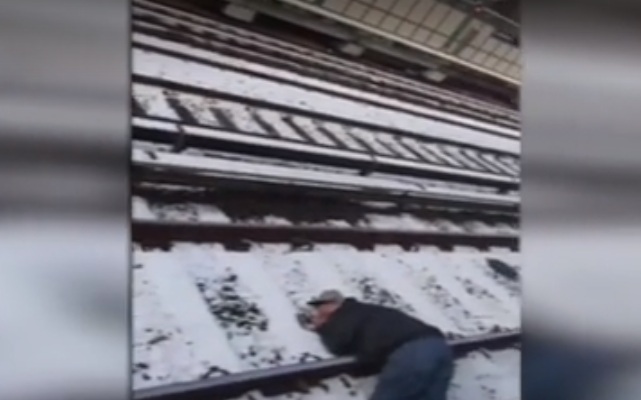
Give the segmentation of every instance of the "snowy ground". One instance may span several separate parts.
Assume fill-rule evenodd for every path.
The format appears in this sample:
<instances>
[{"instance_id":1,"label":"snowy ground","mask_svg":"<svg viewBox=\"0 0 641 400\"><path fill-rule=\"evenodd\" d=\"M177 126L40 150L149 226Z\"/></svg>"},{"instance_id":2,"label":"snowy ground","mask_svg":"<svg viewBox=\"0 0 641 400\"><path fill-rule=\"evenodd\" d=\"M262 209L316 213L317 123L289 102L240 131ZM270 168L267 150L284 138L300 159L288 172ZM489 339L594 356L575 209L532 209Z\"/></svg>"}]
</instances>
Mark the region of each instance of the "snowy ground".
<instances>
[{"instance_id":1,"label":"snowy ground","mask_svg":"<svg viewBox=\"0 0 641 400\"><path fill-rule=\"evenodd\" d=\"M329 356L314 335L300 329L293 316L309 297L326 288L335 288L364 300L398 308L438 325L453 337L519 328L520 290L517 265L518 254L502 250L481 254L473 250L446 253L427 247L407 253L395 246L379 246L374 252L360 252L346 245L319 245L312 251L292 251L289 245L255 245L247 252L230 252L217 245L175 244L170 251L135 249L134 256L135 384L137 388L194 380L247 370L322 359ZM460 361L450 399L478 398L514 400L518 385L518 351L508 350L492 354L475 353ZM133 203L135 218L187 219L198 221L230 222L230 217L215 207L201 204L164 205L137 198ZM373 386L374 379L357 380L343 377L324 382L325 386L300 399L330 399L365 398ZM264 218L262 223L290 223L280 217ZM405 226L407 222L400 218L393 223Z\"/></svg>"},{"instance_id":2,"label":"snowy ground","mask_svg":"<svg viewBox=\"0 0 641 400\"><path fill-rule=\"evenodd\" d=\"M261 48L265 48L276 54L282 53L292 55L304 55L307 61L313 59L320 66L325 64L340 65L345 69L354 72L363 70L366 74L362 76L363 82L381 80L390 80L401 86L411 85L414 90L418 87L438 97L455 104L459 102L472 103L480 106L480 110L497 108L495 106L469 98L464 100L464 96L453 94L416 82L400 79L396 76L390 76L381 71L375 71L370 68L315 51L302 48L260 35L236 28L224 29L220 26L212 27L212 21L205 21L198 17L194 19L192 15L171 11L173 18L153 11L134 8L134 16L152 16L158 20L164 21L162 26L134 20L134 26L142 26L159 31L176 30L172 26L178 22L181 26L182 35L187 28L198 42L207 43L206 34L228 39L233 46L238 41L251 43L255 47L258 42ZM267 71L279 77L291 78L295 81L304 82L330 89L335 92L353 95L404 109L466 123L471 123L481 128L488 128L517 138L521 136L517 130L500 127L494 124L485 123L474 119L415 105L410 102L399 101L363 90L347 88L339 84L321 81L294 73L289 71L277 70L253 63L230 58L221 54L210 53L208 59L229 63L254 71ZM174 49L181 48L162 40L158 40L145 34L134 34L134 43L151 44L161 48ZM185 54L199 54L194 52Z\"/></svg>"},{"instance_id":3,"label":"snowy ground","mask_svg":"<svg viewBox=\"0 0 641 400\"><path fill-rule=\"evenodd\" d=\"M518 113L507 110L490 103L440 89L423 82L419 82L388 73L359 63L272 37L267 36L241 28L219 23L194 14L143 1L135 1L133 12L134 17L153 18L164 27L134 20L134 26L152 27L158 30L169 30L177 24L181 24L183 30L187 29L197 36L214 36L231 44L235 44L239 41L249 41L249 43L269 51L273 54L282 54L302 56L308 61L312 59L320 65L338 66L353 73L365 81L369 81L381 84L391 84L395 87L401 88L410 87L414 90L418 89L429 93L437 99L455 104L464 103L482 112L506 116L510 115L512 121L519 121ZM136 7L140 5L145 7Z\"/></svg>"},{"instance_id":4,"label":"snowy ground","mask_svg":"<svg viewBox=\"0 0 641 400\"><path fill-rule=\"evenodd\" d=\"M493 136L482 132L405 113L305 89L294 86L287 86L280 83L201 63L186 60L145 50L133 48L133 73L139 75L157 77L167 80L206 89L219 90L272 101L277 103L367 122L371 122L390 127L407 130L431 137L441 138L476 144L506 151L516 154L520 153L520 143L516 140ZM190 46L163 41L159 39L135 34L134 41L154 45L198 57L204 60L223 57L214 53L196 49ZM272 75L294 75L297 80L313 80L287 72L255 64L251 68L260 69ZM252 63L230 58L226 62L236 64L250 64ZM316 84L326 87L332 84L316 80Z\"/></svg>"},{"instance_id":5,"label":"snowy ground","mask_svg":"<svg viewBox=\"0 0 641 400\"><path fill-rule=\"evenodd\" d=\"M375 252L359 252L347 246L322 246L311 252L291 252L288 246L256 246L248 252L229 252L216 245L177 244L169 251L135 249L134 255L134 328L135 387L140 388L175 382L196 380L239 371L317 360L329 356L314 335L300 329L293 316L309 297L326 288L335 288L364 300L398 308L438 325L453 337L518 328L520 291L517 285L488 266L488 258L512 262L510 254L500 253L442 253L426 247L415 253L408 253L394 247L381 247ZM461 362L453 392L476 393L480 399L490 390L500 391L516 382L505 381L498 376L513 368L514 380L518 377L518 355L513 351L506 351L508 361L494 354L474 354ZM336 380L331 399L349 397L347 388L341 388L340 380ZM507 400L513 397L494 397ZM488 389L481 389L484 381Z\"/></svg>"}]
</instances>

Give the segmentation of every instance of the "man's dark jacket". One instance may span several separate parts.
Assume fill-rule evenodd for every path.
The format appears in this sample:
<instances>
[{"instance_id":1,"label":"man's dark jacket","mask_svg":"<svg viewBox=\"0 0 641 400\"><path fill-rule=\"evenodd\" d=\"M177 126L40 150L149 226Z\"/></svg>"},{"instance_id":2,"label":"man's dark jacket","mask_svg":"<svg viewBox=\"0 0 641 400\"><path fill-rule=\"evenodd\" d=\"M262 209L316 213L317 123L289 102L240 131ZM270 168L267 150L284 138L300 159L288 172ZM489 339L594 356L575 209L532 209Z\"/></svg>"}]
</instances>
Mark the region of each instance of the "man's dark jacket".
<instances>
[{"instance_id":1,"label":"man's dark jacket","mask_svg":"<svg viewBox=\"0 0 641 400\"><path fill-rule=\"evenodd\" d=\"M354 355L360 363L372 368L380 366L395 349L412 340L424 337L445 337L439 329L423 322L395 309L372 304L363 303L349 297L343 303L317 331L328 350L338 356Z\"/></svg>"}]
</instances>

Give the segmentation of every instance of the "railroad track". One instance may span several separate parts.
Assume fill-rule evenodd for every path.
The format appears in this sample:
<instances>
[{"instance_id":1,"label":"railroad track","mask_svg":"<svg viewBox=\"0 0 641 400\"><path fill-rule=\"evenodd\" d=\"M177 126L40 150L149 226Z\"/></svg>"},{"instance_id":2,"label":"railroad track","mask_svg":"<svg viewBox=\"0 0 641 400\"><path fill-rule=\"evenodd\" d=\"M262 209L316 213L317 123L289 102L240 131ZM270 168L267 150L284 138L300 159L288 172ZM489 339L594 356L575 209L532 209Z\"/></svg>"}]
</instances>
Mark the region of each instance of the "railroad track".
<instances>
[{"instance_id":1,"label":"railroad track","mask_svg":"<svg viewBox=\"0 0 641 400\"><path fill-rule=\"evenodd\" d=\"M135 398L161 400L178 399L237 398L257 391L267 396L296 392L328 391L357 399L366 397L363 393L367 380L349 375L358 375L359 368L352 359L331 359L312 336L296 328L293 316L308 296L327 284L369 301L394 307L427 318L442 327L458 351L460 370L457 374L455 391L499 391L491 371L518 370L518 295L519 270L513 263L513 254L501 252L466 253L446 253L418 247L414 252L395 251L394 246L377 246L376 252L358 250L348 246L317 244L313 246L265 243L258 240L241 249L231 249L216 243L197 243L175 242L163 249L137 243L134 250L135 310ZM184 205L173 214L193 215Z\"/></svg>"},{"instance_id":2,"label":"railroad track","mask_svg":"<svg viewBox=\"0 0 641 400\"><path fill-rule=\"evenodd\" d=\"M267 396L273 396L287 394L294 392L308 392L321 381L358 371L359 367L355 360L349 357L313 362L294 367L285 366L262 370L235 374L186 384L177 384L140 390L134 393L134 398L138 400L179 400L234 399L246 395L250 392L257 392ZM451 344L459 359L472 352L482 350L486 351L490 350L499 351L518 347L520 342L520 332L516 331L502 334L488 335L465 339L452 340Z\"/></svg>"},{"instance_id":3,"label":"railroad track","mask_svg":"<svg viewBox=\"0 0 641 400\"><path fill-rule=\"evenodd\" d=\"M206 89L147 76L134 76L133 113L133 139L163 144L173 144L176 150L192 147L227 152L355 169L364 174L376 172L450 181L494 188L503 192L519 190L518 159L514 154L487 147L431 137L422 134L304 109L276 104L267 100L258 100L237 94Z\"/></svg>"},{"instance_id":4,"label":"railroad track","mask_svg":"<svg viewBox=\"0 0 641 400\"><path fill-rule=\"evenodd\" d=\"M509 297L511 273L500 274L480 265L456 266L455 260L478 260L489 255L461 254L451 253L451 265L446 265L443 253L382 253L382 249L365 258L363 252L319 247L314 252L261 246L249 252L234 252L215 246L177 243L168 251L137 248L134 254L135 266L135 376L136 398L157 400L214 398L231 399L257 391L267 396L302 391L325 391L357 399L366 397L362 393L368 380L344 375L358 375L359 367L350 359L333 359L323 352L312 335L297 330L292 314L319 285L337 285L348 294L361 293L365 300L397 307L418 315L426 315L445 330L459 350L459 370L454 391L468 392L501 391L504 387L495 388L496 370L518 370L518 332L513 330L519 324L518 303ZM466 295L455 288L457 284L472 285ZM504 254L495 253L493 262L515 272L498 261ZM419 259L431 265L417 270ZM493 310L490 318L482 312ZM468 301L474 292L474 305Z\"/></svg>"},{"instance_id":5,"label":"railroad track","mask_svg":"<svg viewBox=\"0 0 641 400\"><path fill-rule=\"evenodd\" d=\"M449 111L462 110L472 111L475 117L485 118L489 115L493 117L493 122L504 120L508 126L513 127L518 125L519 118L518 113L480 100L472 99L456 93L448 92L430 85L390 73L349 60L273 38L219 21L215 17L181 3L166 6L156 3L137 2L134 6L134 23L141 27L155 27L161 29L179 28L188 31L194 31L200 39L204 37L222 43L233 43L236 47L240 46L291 60L308 64L312 58L316 67L339 73L343 75L348 74L360 80L360 86L368 82L375 83L377 88L383 86L403 90L394 92L396 94L409 92L422 96L424 100L434 100L430 105L437 107L442 103L446 106L453 106Z\"/></svg>"},{"instance_id":6,"label":"railroad track","mask_svg":"<svg viewBox=\"0 0 641 400\"><path fill-rule=\"evenodd\" d=\"M268 171L258 171L255 165L252 169L241 169L241 175L230 172L227 166L246 166L246 164L224 163L215 169L198 166L181 165L175 162L163 164L162 160L141 161L136 150L132 171L132 178L139 182L163 185L172 185L188 188L235 190L245 190L248 196L262 192L275 196L294 194L314 195L329 199L349 198L355 201L365 201L391 203L409 207L433 207L475 211L483 213L505 213L514 215L519 211L518 198L434 187L426 187L418 184L398 182L387 179L364 178L357 176L335 173L320 173L314 170L302 175L298 169L298 176L281 172L295 173L292 168L286 168L267 166ZM147 153L143 153L147 158L151 158Z\"/></svg>"},{"instance_id":7,"label":"railroad track","mask_svg":"<svg viewBox=\"0 0 641 400\"><path fill-rule=\"evenodd\" d=\"M519 205L519 197L515 194L499 194L478 190L473 186L453 184L439 180L416 179L410 176L369 173L365 175L361 172L336 168L330 169L304 163L293 163L289 160L281 160L253 158L231 159L228 153L202 153L202 150L192 150L196 153L177 153L157 147L149 148L133 148L132 171L135 177L140 177L150 182L206 187L211 186L244 186L282 188L289 185L294 190L318 191L335 195L358 196L372 200L384 200L409 203L416 202L461 208L472 208L487 211L517 212ZM452 179L457 183L463 179ZM463 181L468 182L469 178L465 177Z\"/></svg>"},{"instance_id":8,"label":"railroad track","mask_svg":"<svg viewBox=\"0 0 641 400\"><path fill-rule=\"evenodd\" d=\"M518 382L520 271L518 260L518 157L500 138L470 144L466 139L418 128L403 129L386 120L369 120L354 106L342 114L240 92L224 85L229 75L176 53L171 56L148 48L134 59L146 68L134 67L132 179L134 286L134 397L147 400L250 399L302 392L301 398L366 398L368 378L359 377L359 366L350 358L332 358L311 334L299 329L293 316L313 294L330 286L366 301L395 307L439 325L455 347L460 361L452 397L511 400L519 391L496 385L496 378ZM246 86L263 78L245 74Z\"/></svg>"},{"instance_id":9,"label":"railroad track","mask_svg":"<svg viewBox=\"0 0 641 400\"><path fill-rule=\"evenodd\" d=\"M318 192L292 191L285 193L274 190L263 191L260 199L254 198L255 191L250 188L205 190L168 189L147 184L138 184L133 187L133 194L148 203L152 211L145 214L155 219L135 219L133 223L133 240L146 246L168 247L173 242L208 243L220 243L233 250L249 250L252 243L272 243L287 244L295 248L313 249L318 244L342 244L372 250L375 245L397 245L409 250L424 246L434 246L444 250L452 250L458 247L471 247L483 250L495 248L518 249L518 220L514 214L467 210L415 207L408 201L403 207L393 203L375 206L344 196L328 196ZM214 212L218 217L206 222L200 221L202 215ZM279 220L275 225L270 220Z\"/></svg>"},{"instance_id":10,"label":"railroad track","mask_svg":"<svg viewBox=\"0 0 641 400\"><path fill-rule=\"evenodd\" d=\"M134 7L134 44L142 48L157 47L159 38L172 44L164 48L175 48L178 43L218 54L219 59L229 56L297 73L303 76L322 79L325 83L321 89L328 87L327 82L339 83L342 87L332 89L335 96L354 96L355 91L346 88L360 89L360 101L381 105L389 109L394 108L421 116L466 126L518 140L518 115L487 103L464 98L415 81L385 73L379 70L333 56L289 44L216 21L195 15L174 10L155 4L140 2ZM460 118L454 118L457 113Z\"/></svg>"},{"instance_id":11,"label":"railroad track","mask_svg":"<svg viewBox=\"0 0 641 400\"><path fill-rule=\"evenodd\" d=\"M344 195L331 197L319 191L259 191L243 185L210 189L197 189L192 186L160 185L135 178L133 230L137 313L135 364L136 399L169 400L256 398L250 393L272 396L295 393L336 393L357 399L366 397L367 379L360 378L359 367L352 358L328 358L313 339L292 325L295 312L310 294L327 284L371 302L393 306L413 314L424 315L443 328L457 350L460 367L454 392L496 391L495 382L487 370L516 370L520 340L518 306L520 272L512 251L518 229L515 213L425 208L411 201L402 204L365 202ZM451 252L458 246L482 248L483 252ZM484 238L485 243L469 243L471 233ZM168 365L163 367L157 357L168 351ZM178 372L187 363L191 372Z\"/></svg>"},{"instance_id":12,"label":"railroad track","mask_svg":"<svg viewBox=\"0 0 641 400\"><path fill-rule=\"evenodd\" d=\"M274 79L244 74L222 76L218 85L203 83L188 77L190 68L194 73L224 74L229 71L209 69L209 61L202 57L195 60L189 51L169 52L157 43L136 55L132 108L134 112L134 138L159 143L174 143L175 147L194 146L207 149L357 169L362 174L380 172L493 187L502 192L518 190L518 159L515 152L519 146L503 141L489 141L482 133L433 125L433 121L410 119L402 120L403 114L394 114L385 119L373 122L366 119L373 110L360 103L345 103L352 108L333 115L327 107L321 111L307 103L327 98L315 98L316 92L294 92L286 99L269 99L271 93L283 91ZM408 126L419 123L414 131L400 128L404 121ZM298 94L298 104L290 100ZM246 87L241 91L236 84ZM252 93L239 93L248 90Z\"/></svg>"}]
</instances>

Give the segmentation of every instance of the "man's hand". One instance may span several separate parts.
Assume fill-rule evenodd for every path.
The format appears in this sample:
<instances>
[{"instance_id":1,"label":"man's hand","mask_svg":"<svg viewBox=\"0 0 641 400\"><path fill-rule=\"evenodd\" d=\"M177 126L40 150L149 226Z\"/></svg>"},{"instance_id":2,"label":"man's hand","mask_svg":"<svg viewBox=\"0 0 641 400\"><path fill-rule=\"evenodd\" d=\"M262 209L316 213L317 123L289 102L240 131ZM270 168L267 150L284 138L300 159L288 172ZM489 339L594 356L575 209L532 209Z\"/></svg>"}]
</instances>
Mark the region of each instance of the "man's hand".
<instances>
[{"instance_id":1,"label":"man's hand","mask_svg":"<svg viewBox=\"0 0 641 400\"><path fill-rule=\"evenodd\" d=\"M318 329L322 325L326 322L327 316L321 313L315 312L311 310L305 310L296 314L296 318L299 324L302 328L307 330L314 331Z\"/></svg>"},{"instance_id":2,"label":"man's hand","mask_svg":"<svg viewBox=\"0 0 641 400\"><path fill-rule=\"evenodd\" d=\"M296 318L300 326L304 329L309 330L311 331L315 329L314 318L313 314L312 314L308 311L302 311L296 314Z\"/></svg>"}]
</instances>

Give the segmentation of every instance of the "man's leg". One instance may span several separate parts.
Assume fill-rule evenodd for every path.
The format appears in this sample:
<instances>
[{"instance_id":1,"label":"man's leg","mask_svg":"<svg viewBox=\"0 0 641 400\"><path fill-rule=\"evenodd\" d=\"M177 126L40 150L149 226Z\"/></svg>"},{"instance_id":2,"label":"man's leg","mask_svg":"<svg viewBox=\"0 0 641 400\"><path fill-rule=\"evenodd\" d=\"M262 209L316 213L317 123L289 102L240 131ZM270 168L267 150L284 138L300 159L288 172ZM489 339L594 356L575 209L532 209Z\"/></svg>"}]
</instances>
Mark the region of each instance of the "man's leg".
<instances>
[{"instance_id":1,"label":"man's leg","mask_svg":"<svg viewBox=\"0 0 641 400\"><path fill-rule=\"evenodd\" d=\"M412 346L408 344L399 349L391 355L387 363L379 375L378 380L370 400L423 400L429 383L421 374L417 372L416 364L418 360L416 354L412 353Z\"/></svg>"},{"instance_id":2,"label":"man's leg","mask_svg":"<svg viewBox=\"0 0 641 400\"><path fill-rule=\"evenodd\" d=\"M426 392L427 393L423 400L447 400L447 395L454 372L454 364L452 359L446 360L435 368L434 372L429 379L430 384Z\"/></svg>"},{"instance_id":3,"label":"man's leg","mask_svg":"<svg viewBox=\"0 0 641 400\"><path fill-rule=\"evenodd\" d=\"M452 351L446 341L441 338L425 338L405 344L391 355L386 365L381 373L373 395L370 400L446 400L446 396L453 373L454 368Z\"/></svg>"},{"instance_id":4,"label":"man's leg","mask_svg":"<svg viewBox=\"0 0 641 400\"><path fill-rule=\"evenodd\" d=\"M421 345L422 349L418 350L424 357L423 365L427 367L424 371L426 379L429 383L422 400L446 400L449 388L454 372L454 361L453 354L451 349L444 339L437 338L424 340Z\"/></svg>"}]
</instances>

